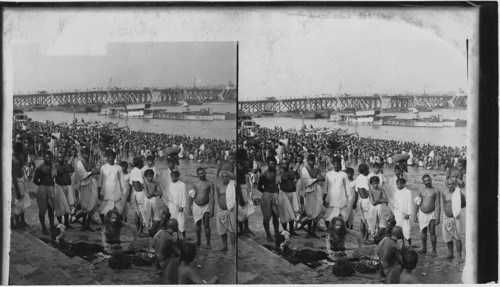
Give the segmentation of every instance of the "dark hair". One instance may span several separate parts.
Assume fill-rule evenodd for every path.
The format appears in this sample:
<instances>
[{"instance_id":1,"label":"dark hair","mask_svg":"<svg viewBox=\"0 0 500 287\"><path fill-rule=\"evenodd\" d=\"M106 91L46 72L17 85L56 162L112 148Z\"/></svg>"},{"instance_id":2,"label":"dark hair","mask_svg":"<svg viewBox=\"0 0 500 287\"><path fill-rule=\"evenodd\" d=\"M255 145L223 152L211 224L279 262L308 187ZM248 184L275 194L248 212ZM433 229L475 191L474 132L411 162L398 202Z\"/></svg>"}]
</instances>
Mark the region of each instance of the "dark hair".
<instances>
[{"instance_id":1,"label":"dark hair","mask_svg":"<svg viewBox=\"0 0 500 287\"><path fill-rule=\"evenodd\" d=\"M406 184L406 179L405 179L401 177L402 178L398 178L396 181L396 183Z\"/></svg>"},{"instance_id":2,"label":"dark hair","mask_svg":"<svg viewBox=\"0 0 500 287\"><path fill-rule=\"evenodd\" d=\"M22 142L15 142L13 147L13 151L16 153L21 153L23 150L23 146Z\"/></svg>"},{"instance_id":3,"label":"dark hair","mask_svg":"<svg viewBox=\"0 0 500 287\"><path fill-rule=\"evenodd\" d=\"M126 169L130 166L129 165L128 162L124 161L121 161L119 164L120 166Z\"/></svg>"},{"instance_id":4,"label":"dark hair","mask_svg":"<svg viewBox=\"0 0 500 287\"><path fill-rule=\"evenodd\" d=\"M104 224L105 231L107 235L111 238L121 229L122 225L122 218L120 214L115 207L106 213ZM114 213L117 216L118 222L114 227L111 222L111 218Z\"/></svg>"},{"instance_id":5,"label":"dark hair","mask_svg":"<svg viewBox=\"0 0 500 287\"><path fill-rule=\"evenodd\" d=\"M309 153L307 157L307 161L311 160L315 161L316 159L315 155L313 153Z\"/></svg>"},{"instance_id":6,"label":"dark hair","mask_svg":"<svg viewBox=\"0 0 500 287\"><path fill-rule=\"evenodd\" d=\"M44 157L48 155L51 155L49 156L53 157L53 155L51 151L45 151L44 156Z\"/></svg>"},{"instance_id":7,"label":"dark hair","mask_svg":"<svg viewBox=\"0 0 500 287\"><path fill-rule=\"evenodd\" d=\"M341 163L341 158L337 156L334 156L332 162L333 164L337 163Z\"/></svg>"},{"instance_id":8,"label":"dark hair","mask_svg":"<svg viewBox=\"0 0 500 287\"><path fill-rule=\"evenodd\" d=\"M369 179L369 183L371 184L376 182L379 183L380 183L380 180L378 176L373 176Z\"/></svg>"},{"instance_id":9,"label":"dark hair","mask_svg":"<svg viewBox=\"0 0 500 287\"><path fill-rule=\"evenodd\" d=\"M133 163L134 167L138 167L143 165L143 159L139 157L135 157L133 160Z\"/></svg>"},{"instance_id":10,"label":"dark hair","mask_svg":"<svg viewBox=\"0 0 500 287\"><path fill-rule=\"evenodd\" d=\"M116 157L116 153L114 151L110 150L107 152L107 157Z\"/></svg>"},{"instance_id":11,"label":"dark hair","mask_svg":"<svg viewBox=\"0 0 500 287\"><path fill-rule=\"evenodd\" d=\"M155 157L151 155L146 157L146 161L154 161L155 159Z\"/></svg>"},{"instance_id":12,"label":"dark hair","mask_svg":"<svg viewBox=\"0 0 500 287\"><path fill-rule=\"evenodd\" d=\"M176 170L171 172L171 176L173 175L179 177L180 177L180 172Z\"/></svg>"},{"instance_id":13,"label":"dark hair","mask_svg":"<svg viewBox=\"0 0 500 287\"><path fill-rule=\"evenodd\" d=\"M364 163L363 163L359 165L358 170L360 174L363 174L368 173L369 169L368 165Z\"/></svg>"},{"instance_id":14,"label":"dark hair","mask_svg":"<svg viewBox=\"0 0 500 287\"><path fill-rule=\"evenodd\" d=\"M350 167L349 167L348 168L347 167L345 171L347 174L350 173L354 174L354 170Z\"/></svg>"},{"instance_id":15,"label":"dark hair","mask_svg":"<svg viewBox=\"0 0 500 287\"><path fill-rule=\"evenodd\" d=\"M412 270L416 268L418 261L418 253L412 249L408 248L406 248L403 250L402 257L402 267L403 269Z\"/></svg>"},{"instance_id":16,"label":"dark hair","mask_svg":"<svg viewBox=\"0 0 500 287\"><path fill-rule=\"evenodd\" d=\"M394 168L394 171L398 170L402 172L403 170L403 168L398 164L396 164Z\"/></svg>"},{"instance_id":17,"label":"dark hair","mask_svg":"<svg viewBox=\"0 0 500 287\"><path fill-rule=\"evenodd\" d=\"M202 167L198 167L200 168L197 168L196 173L200 172L198 171L202 171L206 170Z\"/></svg>"},{"instance_id":18,"label":"dark hair","mask_svg":"<svg viewBox=\"0 0 500 287\"><path fill-rule=\"evenodd\" d=\"M277 161L275 157L271 156L270 156L266 158L266 161L269 162L273 162L277 163Z\"/></svg>"},{"instance_id":19,"label":"dark hair","mask_svg":"<svg viewBox=\"0 0 500 287\"><path fill-rule=\"evenodd\" d=\"M374 169L375 167L379 167L380 169L381 165L381 164L377 162L373 163L373 165Z\"/></svg>"},{"instance_id":20,"label":"dark hair","mask_svg":"<svg viewBox=\"0 0 500 287\"><path fill-rule=\"evenodd\" d=\"M146 171L145 169L144 176L147 177L150 175L154 177L154 171L151 169L147 169Z\"/></svg>"},{"instance_id":21,"label":"dark hair","mask_svg":"<svg viewBox=\"0 0 500 287\"><path fill-rule=\"evenodd\" d=\"M431 176L429 174L425 174L422 176L422 180L424 180L424 178L430 178L431 180Z\"/></svg>"},{"instance_id":22,"label":"dark hair","mask_svg":"<svg viewBox=\"0 0 500 287\"><path fill-rule=\"evenodd\" d=\"M343 238L346 236L347 232L345 222L342 217L334 217L330 223L328 227L328 233L330 236L330 240L335 241L333 242L338 242ZM341 222L341 227L339 231L337 233L334 228L337 221Z\"/></svg>"},{"instance_id":23,"label":"dark hair","mask_svg":"<svg viewBox=\"0 0 500 287\"><path fill-rule=\"evenodd\" d=\"M180 244L180 261L189 263L193 261L196 255L196 245L192 242L188 240L183 240Z\"/></svg>"}]
</instances>

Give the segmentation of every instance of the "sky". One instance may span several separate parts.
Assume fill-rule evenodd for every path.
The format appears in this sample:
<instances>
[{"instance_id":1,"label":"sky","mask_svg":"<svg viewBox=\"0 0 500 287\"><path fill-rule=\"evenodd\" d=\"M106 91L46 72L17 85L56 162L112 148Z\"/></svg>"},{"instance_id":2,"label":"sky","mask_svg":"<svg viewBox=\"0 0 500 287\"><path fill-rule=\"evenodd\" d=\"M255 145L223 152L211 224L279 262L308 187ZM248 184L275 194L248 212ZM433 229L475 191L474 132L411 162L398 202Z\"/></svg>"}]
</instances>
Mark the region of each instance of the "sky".
<instances>
[{"instance_id":1,"label":"sky","mask_svg":"<svg viewBox=\"0 0 500 287\"><path fill-rule=\"evenodd\" d=\"M91 87L107 87L112 76L112 87L145 86L206 85L225 84L236 81L236 56L238 60L238 96L240 100L262 99L268 97L286 98L295 97L311 97L337 93L362 94L375 94L436 93L463 90L468 90L465 40L470 39L470 63L469 76L477 63L477 27L478 11L473 8L397 8L386 9L365 7L343 8L289 6L285 7L210 8L92 9L7 9L5 13L4 38L12 55L13 91L76 89ZM238 56L235 46L238 41Z\"/></svg>"},{"instance_id":2,"label":"sky","mask_svg":"<svg viewBox=\"0 0 500 287\"><path fill-rule=\"evenodd\" d=\"M84 90L99 87L107 88L111 82L111 87L175 87L176 85L194 87L224 85L236 82L236 42L183 42L161 43L123 43L107 43L103 48L102 55L56 55L44 52L40 44L18 44L14 50L13 56L14 78L14 93L25 93L43 90L50 91Z\"/></svg>"}]
</instances>

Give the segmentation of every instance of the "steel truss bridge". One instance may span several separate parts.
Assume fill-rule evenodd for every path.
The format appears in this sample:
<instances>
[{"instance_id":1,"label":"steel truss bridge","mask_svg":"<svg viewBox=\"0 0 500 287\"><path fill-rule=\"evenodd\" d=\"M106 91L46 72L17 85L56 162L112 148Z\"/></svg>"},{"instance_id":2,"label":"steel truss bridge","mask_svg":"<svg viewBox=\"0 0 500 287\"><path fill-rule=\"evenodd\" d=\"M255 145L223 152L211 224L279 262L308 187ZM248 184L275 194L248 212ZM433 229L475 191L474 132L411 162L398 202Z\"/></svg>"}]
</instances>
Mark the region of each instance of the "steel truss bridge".
<instances>
[{"instance_id":1,"label":"steel truss bridge","mask_svg":"<svg viewBox=\"0 0 500 287\"><path fill-rule=\"evenodd\" d=\"M308 98L274 99L247 101L238 101L238 110L243 113L276 112L315 111L327 110L331 111L335 111L347 109L364 110L369 110L378 108L382 109L423 107L430 108L442 108L467 107L467 96L463 95L459 96L455 95L426 95L410 96L406 95L392 96L383 96L375 95L373 96L328 96Z\"/></svg>"},{"instance_id":2,"label":"steel truss bridge","mask_svg":"<svg viewBox=\"0 0 500 287\"><path fill-rule=\"evenodd\" d=\"M213 102L232 101L237 101L237 89L234 87L227 87L223 88L201 88L179 89L175 88L169 89L160 89L156 90L142 89L116 90L117 89L105 90L79 91L67 92L14 95L13 99L14 107L51 106L62 106L123 103L130 104L152 102L168 102L191 101Z\"/></svg>"}]
</instances>

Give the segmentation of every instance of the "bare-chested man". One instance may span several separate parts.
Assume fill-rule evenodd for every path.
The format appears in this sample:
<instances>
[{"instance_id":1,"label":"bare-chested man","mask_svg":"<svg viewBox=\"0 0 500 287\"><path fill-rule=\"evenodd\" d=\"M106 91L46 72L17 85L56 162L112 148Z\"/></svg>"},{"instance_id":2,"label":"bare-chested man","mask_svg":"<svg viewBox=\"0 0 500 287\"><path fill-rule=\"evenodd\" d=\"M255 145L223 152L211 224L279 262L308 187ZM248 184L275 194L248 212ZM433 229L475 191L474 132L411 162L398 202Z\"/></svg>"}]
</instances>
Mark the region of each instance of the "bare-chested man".
<instances>
[{"instance_id":1,"label":"bare-chested man","mask_svg":"<svg viewBox=\"0 0 500 287\"><path fill-rule=\"evenodd\" d=\"M461 252L462 250L462 244L460 236L461 230L461 215L460 217L461 210L465 205L465 197L461 190L457 185L457 180L451 178L446 181L447 190L441 192L443 207L443 238L447 245L449 254L446 258L449 259L453 259L453 243L456 243L459 262L462 262Z\"/></svg>"},{"instance_id":2,"label":"bare-chested man","mask_svg":"<svg viewBox=\"0 0 500 287\"><path fill-rule=\"evenodd\" d=\"M235 164L234 153L232 152L230 152L227 160L223 159L220 159L217 165L217 169L216 176L219 177L221 171L225 170L229 172L233 175L234 175L235 171Z\"/></svg>"},{"instance_id":3,"label":"bare-chested man","mask_svg":"<svg viewBox=\"0 0 500 287\"><path fill-rule=\"evenodd\" d=\"M446 175L446 179L452 178L456 180L458 187L463 188L465 187L465 183L463 180L463 178L465 170L465 160L461 159L457 162L457 167L452 167L448 170Z\"/></svg>"},{"instance_id":4,"label":"bare-chested man","mask_svg":"<svg viewBox=\"0 0 500 287\"><path fill-rule=\"evenodd\" d=\"M272 219L275 235L277 237L279 233L278 200L278 188L276 180L277 173L276 166L277 163L275 157L270 157L267 159L268 169L262 173L259 178L257 188L262 193L261 204L261 208L263 215L263 223L266 233L268 241L273 242L275 241L274 237L271 235L270 230L269 221L272 217Z\"/></svg>"},{"instance_id":5,"label":"bare-chested man","mask_svg":"<svg viewBox=\"0 0 500 287\"><path fill-rule=\"evenodd\" d=\"M426 173L422 178L425 188L423 191L421 191L416 199L414 210L414 215L415 223L419 223L421 232L421 237L423 245L421 250L417 251L420 253L427 253L427 231L428 229L431 237L432 251L432 255L437 255L436 246L437 239L436 238L435 228L440 222L440 200L439 191L433 187L431 177Z\"/></svg>"},{"instance_id":6,"label":"bare-chested man","mask_svg":"<svg viewBox=\"0 0 500 287\"><path fill-rule=\"evenodd\" d=\"M206 173L204 168L201 167L197 169L197 174L200 180L196 183L193 188L189 193L188 199L189 215L193 215L194 220L196 227L196 234L197 238L196 245L201 245L201 225L203 220L207 244L207 248L211 248L210 238L211 234L209 219L213 217L214 213L214 184L206 178Z\"/></svg>"},{"instance_id":7,"label":"bare-chested man","mask_svg":"<svg viewBox=\"0 0 500 287\"><path fill-rule=\"evenodd\" d=\"M218 208L217 221L217 230L222 239L223 245L222 251L228 251L227 243L228 233L230 238L231 245L233 250L235 250L235 243L236 221L236 202L235 198L236 194L236 187L235 183L231 178L231 174L227 171L222 171L221 176L222 182L217 183L215 188L217 195Z\"/></svg>"},{"instance_id":8,"label":"bare-chested man","mask_svg":"<svg viewBox=\"0 0 500 287\"><path fill-rule=\"evenodd\" d=\"M384 284L399 283L399 277L401 272L401 268L402 260L400 251L398 250L398 246L397 241L403 238L403 234L401 226L393 226L391 237L384 237L377 247L376 247L375 251L379 258L381 268L386 278Z\"/></svg>"}]
</instances>

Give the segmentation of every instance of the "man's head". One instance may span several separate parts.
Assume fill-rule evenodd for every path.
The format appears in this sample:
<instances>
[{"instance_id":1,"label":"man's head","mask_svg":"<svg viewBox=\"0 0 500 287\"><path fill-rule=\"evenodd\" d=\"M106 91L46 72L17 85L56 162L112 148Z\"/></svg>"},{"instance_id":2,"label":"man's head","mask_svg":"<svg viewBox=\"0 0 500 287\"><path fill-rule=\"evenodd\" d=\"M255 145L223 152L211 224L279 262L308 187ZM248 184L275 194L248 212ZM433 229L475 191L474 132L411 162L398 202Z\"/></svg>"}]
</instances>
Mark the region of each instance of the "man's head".
<instances>
[{"instance_id":1,"label":"man's head","mask_svg":"<svg viewBox=\"0 0 500 287\"><path fill-rule=\"evenodd\" d=\"M333 169L335 172L339 172L341 169L341 158L336 156L335 157L334 156L332 161L333 167Z\"/></svg>"},{"instance_id":2,"label":"man's head","mask_svg":"<svg viewBox=\"0 0 500 287\"><path fill-rule=\"evenodd\" d=\"M227 185L230 182L231 178L232 177L230 172L226 170L222 170L224 171L221 171L221 177L223 184Z\"/></svg>"},{"instance_id":3,"label":"man's head","mask_svg":"<svg viewBox=\"0 0 500 287\"><path fill-rule=\"evenodd\" d=\"M395 175L399 178L403 175L403 171L400 165L396 165L394 169L394 171Z\"/></svg>"},{"instance_id":4,"label":"man's head","mask_svg":"<svg viewBox=\"0 0 500 287\"><path fill-rule=\"evenodd\" d=\"M348 177L350 180L353 179L354 174L354 170L352 168L348 167L347 169L346 167L346 172L348 176Z\"/></svg>"},{"instance_id":5,"label":"man's head","mask_svg":"<svg viewBox=\"0 0 500 287\"><path fill-rule=\"evenodd\" d=\"M13 146L13 149L14 153L18 153L18 154L23 152L23 146L22 142L15 142Z\"/></svg>"},{"instance_id":6,"label":"man's head","mask_svg":"<svg viewBox=\"0 0 500 287\"><path fill-rule=\"evenodd\" d=\"M372 176L369 180L369 182L372 188L377 190L379 188L380 180L378 176Z\"/></svg>"},{"instance_id":7,"label":"man's head","mask_svg":"<svg viewBox=\"0 0 500 287\"><path fill-rule=\"evenodd\" d=\"M50 151L46 151L44 155L44 163L46 164L50 164L48 165L52 164L52 161L53 155Z\"/></svg>"},{"instance_id":8,"label":"man's head","mask_svg":"<svg viewBox=\"0 0 500 287\"><path fill-rule=\"evenodd\" d=\"M108 164L113 165L115 164L116 154L114 151L110 150L109 152L108 150L107 160Z\"/></svg>"},{"instance_id":9,"label":"man's head","mask_svg":"<svg viewBox=\"0 0 500 287\"><path fill-rule=\"evenodd\" d=\"M429 188L432 188L432 180L430 176L431 175L425 174L422 178L424 185Z\"/></svg>"},{"instance_id":10,"label":"man's head","mask_svg":"<svg viewBox=\"0 0 500 287\"><path fill-rule=\"evenodd\" d=\"M392 232L391 234L394 239L398 240L403 238L403 234L402 227L397 225L393 227Z\"/></svg>"},{"instance_id":11,"label":"man's head","mask_svg":"<svg viewBox=\"0 0 500 287\"><path fill-rule=\"evenodd\" d=\"M316 158L314 154L310 153L307 157L307 162L311 168L313 168L315 164Z\"/></svg>"},{"instance_id":12,"label":"man's head","mask_svg":"<svg viewBox=\"0 0 500 287\"><path fill-rule=\"evenodd\" d=\"M167 222L167 229L173 232L177 232L178 230L178 223L177 219L173 218L170 218Z\"/></svg>"},{"instance_id":13,"label":"man's head","mask_svg":"<svg viewBox=\"0 0 500 287\"><path fill-rule=\"evenodd\" d=\"M193 261L196 255L196 246L194 243L187 240L183 240L180 245L180 261L183 262L189 263Z\"/></svg>"},{"instance_id":14,"label":"man's head","mask_svg":"<svg viewBox=\"0 0 500 287\"><path fill-rule=\"evenodd\" d=\"M275 171L276 169L277 162L275 158L271 156L267 158L268 168L271 171Z\"/></svg>"},{"instance_id":15,"label":"man's head","mask_svg":"<svg viewBox=\"0 0 500 287\"><path fill-rule=\"evenodd\" d=\"M127 172L129 164L128 166L128 163L126 161L122 161L121 160L120 165L122 168L122 170L124 173Z\"/></svg>"},{"instance_id":16,"label":"man's head","mask_svg":"<svg viewBox=\"0 0 500 287\"><path fill-rule=\"evenodd\" d=\"M173 170L175 167L175 160L172 158L170 156L167 160L167 165L170 170Z\"/></svg>"},{"instance_id":17,"label":"man's head","mask_svg":"<svg viewBox=\"0 0 500 287\"><path fill-rule=\"evenodd\" d=\"M379 174L381 170L381 167L380 163L376 162L373 165L374 172L375 174Z\"/></svg>"},{"instance_id":18,"label":"man's head","mask_svg":"<svg viewBox=\"0 0 500 287\"><path fill-rule=\"evenodd\" d=\"M403 250L402 257L402 268L408 270L413 270L416 268L418 261L418 253L412 249L410 248L406 248Z\"/></svg>"},{"instance_id":19,"label":"man's head","mask_svg":"<svg viewBox=\"0 0 500 287\"><path fill-rule=\"evenodd\" d=\"M164 210L161 216L160 225L161 226L166 229L168 228L168 223L171 217L171 214L168 208L168 206L165 211Z\"/></svg>"},{"instance_id":20,"label":"man's head","mask_svg":"<svg viewBox=\"0 0 500 287\"><path fill-rule=\"evenodd\" d=\"M198 176L200 180L206 180L206 172L204 168L203 167L199 167L197 170L197 176Z\"/></svg>"},{"instance_id":21,"label":"man's head","mask_svg":"<svg viewBox=\"0 0 500 287\"><path fill-rule=\"evenodd\" d=\"M113 208L114 209L109 210L106 214L105 222L107 227L109 227L116 228L121 227L121 216L117 210Z\"/></svg>"},{"instance_id":22,"label":"man's head","mask_svg":"<svg viewBox=\"0 0 500 287\"><path fill-rule=\"evenodd\" d=\"M144 176L148 181L149 182L153 182L154 176L154 171L152 169L148 169L144 172Z\"/></svg>"},{"instance_id":23,"label":"man's head","mask_svg":"<svg viewBox=\"0 0 500 287\"><path fill-rule=\"evenodd\" d=\"M359 165L358 169L359 173L365 176L367 176L369 172L369 168L367 164L366 164L363 163Z\"/></svg>"},{"instance_id":24,"label":"man's head","mask_svg":"<svg viewBox=\"0 0 500 287\"><path fill-rule=\"evenodd\" d=\"M406 181L404 178L398 178L396 181L397 188L400 190L401 190L405 187Z\"/></svg>"},{"instance_id":25,"label":"man's head","mask_svg":"<svg viewBox=\"0 0 500 287\"><path fill-rule=\"evenodd\" d=\"M148 167L152 167L154 166L154 162L155 158L154 156L148 156L146 157L147 165Z\"/></svg>"},{"instance_id":26,"label":"man's head","mask_svg":"<svg viewBox=\"0 0 500 287\"><path fill-rule=\"evenodd\" d=\"M456 180L453 178L448 178L450 179L446 180L446 185L448 189L450 192L454 192L456 185Z\"/></svg>"},{"instance_id":27,"label":"man's head","mask_svg":"<svg viewBox=\"0 0 500 287\"><path fill-rule=\"evenodd\" d=\"M143 167L143 159L139 157L135 157L133 160L133 163L134 167L139 168L139 169Z\"/></svg>"},{"instance_id":28,"label":"man's head","mask_svg":"<svg viewBox=\"0 0 500 287\"><path fill-rule=\"evenodd\" d=\"M284 171L288 171L289 169L289 160L288 158L284 158L282 161L281 165Z\"/></svg>"},{"instance_id":29,"label":"man's head","mask_svg":"<svg viewBox=\"0 0 500 287\"><path fill-rule=\"evenodd\" d=\"M176 170L172 172L171 175L172 182L175 183L179 180L180 176L180 175L179 171L176 171Z\"/></svg>"}]
</instances>

